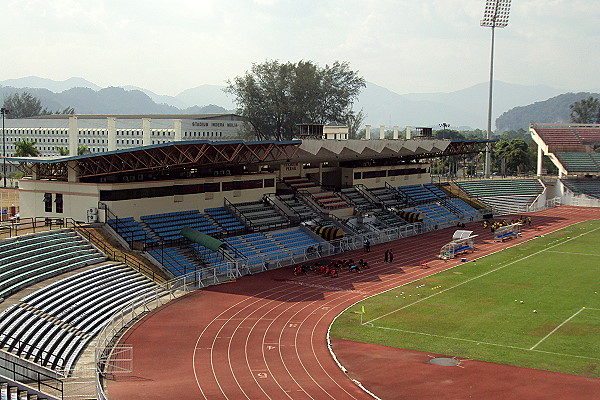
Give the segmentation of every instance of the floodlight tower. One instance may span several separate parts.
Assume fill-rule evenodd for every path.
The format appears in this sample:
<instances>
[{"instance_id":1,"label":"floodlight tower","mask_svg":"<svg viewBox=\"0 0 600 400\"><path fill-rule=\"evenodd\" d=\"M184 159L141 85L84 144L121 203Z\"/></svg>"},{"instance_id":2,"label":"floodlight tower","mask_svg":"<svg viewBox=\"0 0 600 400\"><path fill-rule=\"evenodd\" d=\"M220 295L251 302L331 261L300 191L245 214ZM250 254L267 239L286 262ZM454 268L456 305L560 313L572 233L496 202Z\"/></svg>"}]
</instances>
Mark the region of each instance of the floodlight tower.
<instances>
[{"instance_id":1,"label":"floodlight tower","mask_svg":"<svg viewBox=\"0 0 600 400\"><path fill-rule=\"evenodd\" d=\"M487 138L488 140L492 138L492 97L493 75L494 45L494 40L495 28L505 28L508 24L510 10L511 0L486 0L486 4L483 18L480 23L481 26L491 28L491 45L490 68L489 94L488 111ZM489 178L491 173L491 150L489 142L486 146L485 169L485 174L486 178Z\"/></svg>"},{"instance_id":2,"label":"floodlight tower","mask_svg":"<svg viewBox=\"0 0 600 400\"><path fill-rule=\"evenodd\" d=\"M3 106L0 110L1 115L2 119L2 138L3 154L2 152L3 158L3 178L4 188L8 187L7 186L6 169L6 149L5 128L5 124L4 126L6 116L9 112L9 110L4 107Z\"/></svg>"}]
</instances>

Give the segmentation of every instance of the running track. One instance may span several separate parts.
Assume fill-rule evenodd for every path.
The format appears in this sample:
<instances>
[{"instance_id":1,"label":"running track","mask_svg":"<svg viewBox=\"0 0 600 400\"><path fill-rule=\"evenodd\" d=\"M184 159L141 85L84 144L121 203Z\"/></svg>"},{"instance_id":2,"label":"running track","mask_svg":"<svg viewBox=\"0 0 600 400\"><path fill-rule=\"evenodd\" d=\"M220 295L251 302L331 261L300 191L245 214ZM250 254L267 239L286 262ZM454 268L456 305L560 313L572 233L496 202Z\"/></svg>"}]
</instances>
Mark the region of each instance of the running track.
<instances>
[{"instance_id":1,"label":"running track","mask_svg":"<svg viewBox=\"0 0 600 400\"><path fill-rule=\"evenodd\" d=\"M289 268L270 271L191 293L151 313L127 332L121 341L134 347L134 372L117 377L108 383L108 394L111 400L148 399L372 399L350 380L334 361L327 347L327 330L334 317L350 305L369 296L455 266L460 260L445 262L435 259L441 246L449 241L455 227L375 246L369 254L358 251L347 253L339 258L365 258L373 267L362 274L341 273L336 279L313 275L294 277ZM466 228L481 236L476 240L477 250L471 257L479 257L583 220L600 218L600 209L563 206L533 214L534 226L542 228L540 232L525 226L522 238L504 243L494 243L489 232L478 223L468 224ZM388 248L394 248L395 259L393 264L383 264L383 253ZM421 269L418 265L421 260L429 260L430 269Z\"/></svg>"}]
</instances>

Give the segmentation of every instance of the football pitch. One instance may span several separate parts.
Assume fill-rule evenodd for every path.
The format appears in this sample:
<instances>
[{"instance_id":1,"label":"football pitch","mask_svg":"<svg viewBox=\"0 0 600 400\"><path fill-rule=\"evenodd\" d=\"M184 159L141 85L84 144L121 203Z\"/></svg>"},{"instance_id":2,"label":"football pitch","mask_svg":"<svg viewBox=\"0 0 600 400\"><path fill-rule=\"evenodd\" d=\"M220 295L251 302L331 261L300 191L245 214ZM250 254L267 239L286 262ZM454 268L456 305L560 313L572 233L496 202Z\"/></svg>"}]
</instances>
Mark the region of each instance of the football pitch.
<instances>
[{"instance_id":1,"label":"football pitch","mask_svg":"<svg viewBox=\"0 0 600 400\"><path fill-rule=\"evenodd\" d=\"M366 299L351 307L338 317L331 328L331 336L340 338L465 358L574 374L600 378L600 219L577 224L496 253Z\"/></svg>"}]
</instances>

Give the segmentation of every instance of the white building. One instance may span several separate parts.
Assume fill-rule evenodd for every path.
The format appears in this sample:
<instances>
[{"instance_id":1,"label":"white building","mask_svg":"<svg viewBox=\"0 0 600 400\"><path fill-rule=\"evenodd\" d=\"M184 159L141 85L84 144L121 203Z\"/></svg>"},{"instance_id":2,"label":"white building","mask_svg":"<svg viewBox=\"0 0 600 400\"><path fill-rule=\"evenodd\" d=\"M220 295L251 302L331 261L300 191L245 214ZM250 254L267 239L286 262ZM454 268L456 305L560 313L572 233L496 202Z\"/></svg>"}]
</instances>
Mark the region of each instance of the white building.
<instances>
[{"instance_id":1,"label":"white building","mask_svg":"<svg viewBox=\"0 0 600 400\"><path fill-rule=\"evenodd\" d=\"M147 145L198 139L219 140L238 139L242 123L242 118L234 114L115 115L71 115L57 114L20 119L9 119L5 120L6 152L8 156L13 155L16 149L15 144L23 138L34 141L42 156L54 156L59 155L58 147L69 149L69 154L75 155L78 145L86 145L91 153L98 153L107 151L133 148Z\"/></svg>"}]
</instances>

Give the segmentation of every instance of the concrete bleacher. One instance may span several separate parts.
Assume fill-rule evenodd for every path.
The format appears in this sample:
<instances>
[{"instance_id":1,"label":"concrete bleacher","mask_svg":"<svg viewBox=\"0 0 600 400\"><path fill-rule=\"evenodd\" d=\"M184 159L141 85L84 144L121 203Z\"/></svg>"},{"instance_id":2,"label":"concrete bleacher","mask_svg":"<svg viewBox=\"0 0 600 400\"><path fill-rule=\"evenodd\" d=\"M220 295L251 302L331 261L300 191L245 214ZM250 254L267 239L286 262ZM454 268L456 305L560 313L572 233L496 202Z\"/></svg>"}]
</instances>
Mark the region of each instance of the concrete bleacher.
<instances>
[{"instance_id":1,"label":"concrete bleacher","mask_svg":"<svg viewBox=\"0 0 600 400\"><path fill-rule=\"evenodd\" d=\"M250 201L246 202L233 204L235 211L240 214L239 217L242 221L249 221L251 227L256 231L263 231L286 227L290 225L289 220L268 203L260 201Z\"/></svg>"},{"instance_id":2,"label":"concrete bleacher","mask_svg":"<svg viewBox=\"0 0 600 400\"><path fill-rule=\"evenodd\" d=\"M477 198L482 197L496 196L527 195L536 195L541 194L544 188L538 179L517 179L495 180L481 180L456 182L456 185L469 196Z\"/></svg>"},{"instance_id":3,"label":"concrete bleacher","mask_svg":"<svg viewBox=\"0 0 600 400\"><path fill-rule=\"evenodd\" d=\"M312 219L315 213L309 206L299 199L296 195L292 194L287 194L285 195L278 195L277 197L293 214L297 215L300 221L304 221Z\"/></svg>"},{"instance_id":4,"label":"concrete bleacher","mask_svg":"<svg viewBox=\"0 0 600 400\"><path fill-rule=\"evenodd\" d=\"M574 179L564 179L560 181L569 189L575 193L579 194L583 194L600 199L600 179L590 179L586 180Z\"/></svg>"},{"instance_id":5,"label":"concrete bleacher","mask_svg":"<svg viewBox=\"0 0 600 400\"><path fill-rule=\"evenodd\" d=\"M0 299L33 284L63 273L104 261L107 257L72 229L59 230L20 236L0 241Z\"/></svg>"},{"instance_id":6,"label":"concrete bleacher","mask_svg":"<svg viewBox=\"0 0 600 400\"><path fill-rule=\"evenodd\" d=\"M309 179L301 177L286 177L282 181L294 191L304 191L310 194L310 195L321 208L325 210L337 210L351 207L348 202L333 192L325 189Z\"/></svg>"},{"instance_id":7,"label":"concrete bleacher","mask_svg":"<svg viewBox=\"0 0 600 400\"><path fill-rule=\"evenodd\" d=\"M387 208L395 208L400 209L406 205L406 203L401 194L393 191L386 187L378 187L376 188L369 188L368 192Z\"/></svg>"},{"instance_id":8,"label":"concrete bleacher","mask_svg":"<svg viewBox=\"0 0 600 400\"><path fill-rule=\"evenodd\" d=\"M560 152L555 154L558 159L568 172L600 172L600 161L599 157L588 153L572 153Z\"/></svg>"},{"instance_id":9,"label":"concrete bleacher","mask_svg":"<svg viewBox=\"0 0 600 400\"><path fill-rule=\"evenodd\" d=\"M58 400L58 398L53 396L48 395L29 386L19 382L0 376L0 399L5 400L54 400ZM36 382L27 382L34 385Z\"/></svg>"},{"instance_id":10,"label":"concrete bleacher","mask_svg":"<svg viewBox=\"0 0 600 400\"><path fill-rule=\"evenodd\" d=\"M351 187L349 188L344 188L340 190L341 196L351 204L357 209L363 211L371 211L376 210L381 208L374 204L368 199L364 196L362 192L355 187Z\"/></svg>"},{"instance_id":11,"label":"concrete bleacher","mask_svg":"<svg viewBox=\"0 0 600 400\"><path fill-rule=\"evenodd\" d=\"M517 212L526 212L532 203L543 191L544 187L540 181L536 179L523 179L493 180L483 180L455 182L458 187L470 197L473 197L487 205L497 214L507 214Z\"/></svg>"},{"instance_id":12,"label":"concrete bleacher","mask_svg":"<svg viewBox=\"0 0 600 400\"><path fill-rule=\"evenodd\" d=\"M113 313L122 308L136 297L160 289L160 286L143 275L122 264L104 265L75 274L44 287L21 299L19 303L11 305L0 316L0 347L17 356L61 373L68 374L78 358L88 344L109 320Z\"/></svg>"}]
</instances>

